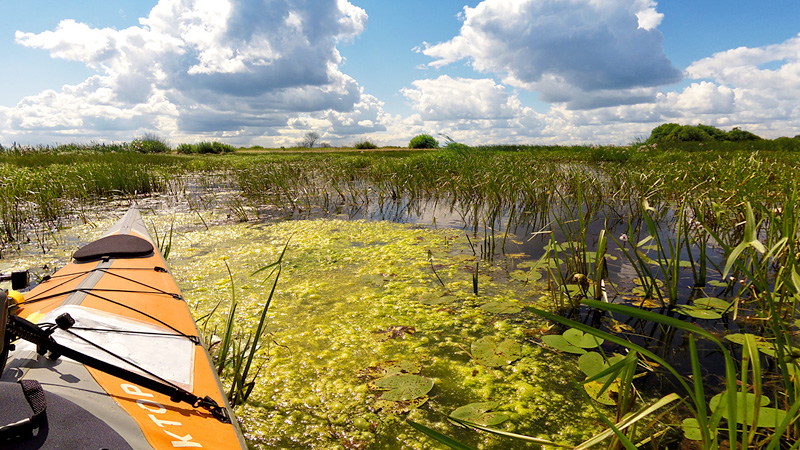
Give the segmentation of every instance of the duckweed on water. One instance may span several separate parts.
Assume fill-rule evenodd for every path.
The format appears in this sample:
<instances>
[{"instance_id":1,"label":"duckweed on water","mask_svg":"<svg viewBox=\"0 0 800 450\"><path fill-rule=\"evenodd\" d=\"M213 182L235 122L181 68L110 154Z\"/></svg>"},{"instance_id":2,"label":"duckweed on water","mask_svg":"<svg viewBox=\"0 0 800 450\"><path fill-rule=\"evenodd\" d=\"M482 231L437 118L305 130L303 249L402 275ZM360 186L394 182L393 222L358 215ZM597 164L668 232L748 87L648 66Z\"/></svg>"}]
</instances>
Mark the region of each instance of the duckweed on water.
<instances>
[{"instance_id":1,"label":"duckweed on water","mask_svg":"<svg viewBox=\"0 0 800 450\"><path fill-rule=\"evenodd\" d=\"M174 242L170 264L187 300L201 317L220 305L216 311L226 311L230 295L230 281L225 262L236 271L233 281L242 310L238 327L245 333L253 327L269 286L250 274L276 259L286 242L290 241L276 295L268 314L270 344L260 355L262 365L256 386L247 403L237 411L249 442L257 448L374 449L431 449L439 446L411 430L403 421L407 417L450 434L481 449L506 448L508 443L499 438L462 431L443 417L466 404L494 402L492 410L509 417L500 428L561 441L578 441L597 429L593 411L570 382L581 377L573 358L557 355L525 337L540 323L536 318L501 313L512 306L532 304L543 295L533 284L520 283L493 271L481 272L480 296L473 295L474 263L471 250L457 230L436 230L394 223L317 220L254 225L244 224L218 226L186 232ZM207 331L221 330L224 313L216 313L208 320ZM500 347L500 356L487 357Z\"/></svg>"},{"instance_id":2,"label":"duckweed on water","mask_svg":"<svg viewBox=\"0 0 800 450\"><path fill-rule=\"evenodd\" d=\"M231 281L225 263L234 271L233 283L239 303L237 329L241 337L254 328L271 284L251 273L276 260L288 240L289 244L276 295L268 314L268 343L258 356L258 379L248 402L235 411L253 448L318 449L433 449L441 447L404 424L405 417L448 434L478 449L501 449L509 447L504 439L461 429L444 418L455 411L485 414L484 422L498 423L498 428L557 441L579 442L599 429L594 410L575 389L572 381L583 379L574 357L556 354L532 338L543 322L518 307L535 304L544 293L532 283L516 280L500 269L481 267L479 296L473 295L474 255L461 231L441 230L382 222L356 222L336 220L295 221L270 224L221 224L209 215L201 220L195 213L144 218L152 233L175 228L169 265L197 318L216 312L198 325L208 333L221 332L231 293ZM43 273L59 267L81 245L100 236L114 218L63 230L55 235L56 241L46 254L4 260L3 269L32 267ZM401 375L409 382L404 395L385 395L396 390L393 381L380 381Z\"/></svg>"}]
</instances>

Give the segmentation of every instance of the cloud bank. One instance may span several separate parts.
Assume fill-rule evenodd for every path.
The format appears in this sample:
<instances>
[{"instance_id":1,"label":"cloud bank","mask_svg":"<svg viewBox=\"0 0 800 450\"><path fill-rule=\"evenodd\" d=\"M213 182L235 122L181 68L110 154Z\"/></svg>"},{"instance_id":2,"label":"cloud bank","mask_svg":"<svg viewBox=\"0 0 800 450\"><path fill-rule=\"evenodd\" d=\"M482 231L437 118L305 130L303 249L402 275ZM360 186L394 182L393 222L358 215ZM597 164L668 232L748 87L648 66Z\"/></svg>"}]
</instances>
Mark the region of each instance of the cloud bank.
<instances>
[{"instance_id":1,"label":"cloud bank","mask_svg":"<svg viewBox=\"0 0 800 450\"><path fill-rule=\"evenodd\" d=\"M456 129L474 117L501 118L507 142L625 144L638 137L646 137L654 127L666 122L689 124L702 123L726 128L741 127L766 137L791 136L800 134L800 35L778 44L754 48L744 47L718 53L695 62L682 72L674 68L661 49L661 33L656 29L664 15L657 12L655 2L647 0L485 0L473 8L465 7L460 33L447 42L426 46L420 51L433 59L429 66L443 70L456 62L465 61L478 72L500 78L503 84L498 84L491 78L454 81L446 78L419 80L403 92L426 128ZM532 91L551 106L547 111L539 114L524 108L512 108L504 99L518 99L511 89ZM482 144L479 133L465 131L463 137ZM684 86L677 90L670 89L674 83L685 78ZM514 129L513 123L530 125L531 129Z\"/></svg>"},{"instance_id":2,"label":"cloud bank","mask_svg":"<svg viewBox=\"0 0 800 450\"><path fill-rule=\"evenodd\" d=\"M23 99L16 107L4 109L0 114L11 128L21 133L48 133L55 136L96 138L105 129L113 139L113 130L127 131L121 138L128 139L133 130L155 130L176 137L201 134L239 138L244 141L262 135L275 135L289 129L287 140L292 140L290 120L304 114L318 114L322 117L338 116L334 121L362 123L359 130L382 130L374 107L379 106L374 97L364 97L357 81L338 70L342 60L336 44L352 39L363 31L367 22L366 12L344 0L161 0L137 26L125 29L95 28L70 20L63 20L55 30L38 33L16 32L17 44L48 51L52 57L84 63L98 73L76 86L65 86L60 92L48 91ZM372 102L372 107L364 108L365 102Z\"/></svg>"},{"instance_id":3,"label":"cloud bank","mask_svg":"<svg viewBox=\"0 0 800 450\"><path fill-rule=\"evenodd\" d=\"M625 144L665 122L712 125L728 129L738 126L765 137L800 135L800 34L770 46L735 48L698 60L679 72L662 51L659 26L663 17L652 0L486 0L461 12L461 28L449 41L423 46L420 51L431 58L428 68L442 73L411 81L399 93L412 111L404 116L387 114L384 100L371 95L341 69L343 59L336 47L364 33L368 13L344 0L161 0L138 25L121 30L95 27L64 19L55 29L38 33L16 32L17 44L49 52L52 57L81 63L97 72L82 82L26 97L13 107L0 107L0 142L34 143L127 140L140 133L154 131L178 143L217 138L236 145L293 146L308 130L320 133L324 141L347 146L364 137L380 144L405 145L416 133L446 134L465 144L510 143L569 144ZM465 62L476 71L467 77L457 64ZM542 102L525 104L535 94Z\"/></svg>"},{"instance_id":4,"label":"cloud bank","mask_svg":"<svg viewBox=\"0 0 800 450\"><path fill-rule=\"evenodd\" d=\"M418 113L406 119L404 123L414 133L430 132L423 130L437 129L443 134L451 135L463 141L478 143L506 141L510 139L529 141L540 136L543 126L543 116L529 107L525 107L516 95L509 95L505 86L497 84L492 79L477 79L455 78L443 75L436 79L418 80L413 83L413 88L406 88L401 91Z\"/></svg>"},{"instance_id":5,"label":"cloud bank","mask_svg":"<svg viewBox=\"0 0 800 450\"><path fill-rule=\"evenodd\" d=\"M656 28L663 16L655 10L655 3L648 0L485 0L474 8L464 7L464 21L459 35L446 42L427 46L421 52L435 59L430 66L441 67L465 59L478 72L498 74L511 86L539 93L541 100L550 103L563 103L570 109L585 109L653 101L656 93L655 87L680 81L682 76L666 57L662 48L662 35Z\"/></svg>"}]
</instances>

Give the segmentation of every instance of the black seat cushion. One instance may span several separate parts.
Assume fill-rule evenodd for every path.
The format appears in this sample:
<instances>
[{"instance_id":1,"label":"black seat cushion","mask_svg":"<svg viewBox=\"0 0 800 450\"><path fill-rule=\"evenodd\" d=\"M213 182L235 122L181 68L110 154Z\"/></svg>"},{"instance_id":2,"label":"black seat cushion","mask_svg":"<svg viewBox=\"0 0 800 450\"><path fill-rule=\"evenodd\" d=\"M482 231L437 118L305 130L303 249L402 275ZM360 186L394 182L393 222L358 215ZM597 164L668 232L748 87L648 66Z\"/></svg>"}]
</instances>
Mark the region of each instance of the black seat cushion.
<instances>
[{"instance_id":1,"label":"black seat cushion","mask_svg":"<svg viewBox=\"0 0 800 450\"><path fill-rule=\"evenodd\" d=\"M150 242L137 236L120 234L105 237L91 243L81 248L73 254L73 258L79 262L93 261L102 259L106 257L111 258L134 258L151 256L154 252L154 247Z\"/></svg>"},{"instance_id":2,"label":"black seat cushion","mask_svg":"<svg viewBox=\"0 0 800 450\"><path fill-rule=\"evenodd\" d=\"M103 421L74 403L51 392L45 392L46 402L45 418L31 431L13 437L7 436L0 437L0 449L31 450L67 449L84 450L106 449L127 450L132 448L124 438ZM25 397L19 383L0 382L0 426L29 417L32 413L32 409Z\"/></svg>"}]
</instances>

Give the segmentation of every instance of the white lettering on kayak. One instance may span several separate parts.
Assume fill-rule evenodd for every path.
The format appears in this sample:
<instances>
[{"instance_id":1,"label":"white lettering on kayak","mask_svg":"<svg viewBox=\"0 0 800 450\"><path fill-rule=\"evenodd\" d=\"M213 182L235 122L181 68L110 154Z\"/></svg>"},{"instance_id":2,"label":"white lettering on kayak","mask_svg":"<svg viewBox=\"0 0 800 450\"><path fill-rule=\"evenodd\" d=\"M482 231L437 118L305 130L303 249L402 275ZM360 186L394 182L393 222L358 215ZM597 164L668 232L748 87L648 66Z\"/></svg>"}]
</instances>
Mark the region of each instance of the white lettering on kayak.
<instances>
[{"instance_id":1,"label":"white lettering on kayak","mask_svg":"<svg viewBox=\"0 0 800 450\"><path fill-rule=\"evenodd\" d=\"M137 403L141 408L153 413L160 414L164 414L168 410L161 405L151 400L139 399L141 400L137 400ZM155 409L151 409L150 406L156 407Z\"/></svg>"},{"instance_id":2,"label":"white lettering on kayak","mask_svg":"<svg viewBox=\"0 0 800 450\"><path fill-rule=\"evenodd\" d=\"M152 398L154 394L143 392L138 386L127 384L121 384L121 388L128 394L132 395L136 395L142 397Z\"/></svg>"},{"instance_id":3,"label":"white lettering on kayak","mask_svg":"<svg viewBox=\"0 0 800 450\"><path fill-rule=\"evenodd\" d=\"M166 425L178 426L182 426L182 423L175 421L157 419L153 414L148 414L148 415L153 422L158 426L162 428Z\"/></svg>"},{"instance_id":4,"label":"white lettering on kayak","mask_svg":"<svg viewBox=\"0 0 800 450\"><path fill-rule=\"evenodd\" d=\"M140 397L145 397L136 400L137 405L143 409L149 412L148 417L159 427L163 429L165 425L172 426L182 426L181 422L169 420L158 419L155 414L163 414L167 413L167 409L162 405L152 400L146 399L155 397L152 393L144 392L137 386L129 384L121 384L120 386L125 393ZM171 443L174 448L182 448L191 447L202 448L201 444L196 442L192 442L192 436L188 434L181 436L164 429L164 433L177 440L172 440Z\"/></svg>"},{"instance_id":5,"label":"white lettering on kayak","mask_svg":"<svg viewBox=\"0 0 800 450\"><path fill-rule=\"evenodd\" d=\"M199 443L191 442L192 436L187 434L186 436L180 436L165 430L165 434L180 440L178 441L172 441L173 447L203 447Z\"/></svg>"}]
</instances>

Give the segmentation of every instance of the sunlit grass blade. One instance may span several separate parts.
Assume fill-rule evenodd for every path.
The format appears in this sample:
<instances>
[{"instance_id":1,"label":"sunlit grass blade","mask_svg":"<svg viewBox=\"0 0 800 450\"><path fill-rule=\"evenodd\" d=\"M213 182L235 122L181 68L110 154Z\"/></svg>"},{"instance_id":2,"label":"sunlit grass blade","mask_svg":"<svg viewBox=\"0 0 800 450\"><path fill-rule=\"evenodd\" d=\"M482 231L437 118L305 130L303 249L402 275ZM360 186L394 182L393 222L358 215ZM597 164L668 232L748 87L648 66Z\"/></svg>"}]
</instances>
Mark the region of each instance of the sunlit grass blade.
<instances>
[{"instance_id":1,"label":"sunlit grass blade","mask_svg":"<svg viewBox=\"0 0 800 450\"><path fill-rule=\"evenodd\" d=\"M747 366L752 364L754 403L754 412L750 432L747 431L747 421L743 419L742 442L744 447L749 447L755 436L761 406L762 388L762 379L763 375L761 371L760 356L755 340L755 336L751 334L746 334L743 344L742 355L742 370L741 368L742 389L746 391L747 385Z\"/></svg>"},{"instance_id":2,"label":"sunlit grass blade","mask_svg":"<svg viewBox=\"0 0 800 450\"><path fill-rule=\"evenodd\" d=\"M700 430L705 448L713 448L712 441L716 439L716 430L718 418L709 420L705 398L705 389L703 381L702 369L699 360L694 334L689 333L688 339L690 350L689 350L692 372L692 380L694 388L694 394L696 399L700 399L701 401L696 402L697 411L696 418Z\"/></svg>"},{"instance_id":3,"label":"sunlit grass blade","mask_svg":"<svg viewBox=\"0 0 800 450\"><path fill-rule=\"evenodd\" d=\"M416 430L449 447L456 450L475 450L473 448L461 443L450 437L410 420L406 420L406 423Z\"/></svg>"},{"instance_id":4,"label":"sunlit grass blade","mask_svg":"<svg viewBox=\"0 0 800 450\"><path fill-rule=\"evenodd\" d=\"M776 428L770 440L767 450L775 450L779 448L782 442L782 439L790 426L797 423L798 419L798 413L800 413L800 396L791 405L784 420ZM800 448L800 439L792 447L792 449Z\"/></svg>"},{"instance_id":5,"label":"sunlit grass blade","mask_svg":"<svg viewBox=\"0 0 800 450\"><path fill-rule=\"evenodd\" d=\"M555 442L550 440L528 436L496 429L460 419L450 416L449 415L448 419L468 427L491 433L497 435L515 439L547 446L551 446L565 448L573 448L573 446L568 444Z\"/></svg>"},{"instance_id":6,"label":"sunlit grass blade","mask_svg":"<svg viewBox=\"0 0 800 450\"><path fill-rule=\"evenodd\" d=\"M536 314L563 325L577 329L621 346L635 351L654 361L669 371L684 388L695 404L696 401L693 391L676 369L661 357L646 348L631 342L616 335L599 330L591 326L554 314L532 307L525 307ZM585 300L588 306L600 309L605 308L593 306L597 304L602 305L616 309L621 306L592 300ZM637 311L642 311L635 308L627 307L623 307L617 311L628 315L628 310ZM660 317L664 316L653 313L648 314Z\"/></svg>"},{"instance_id":7,"label":"sunlit grass blade","mask_svg":"<svg viewBox=\"0 0 800 450\"><path fill-rule=\"evenodd\" d=\"M710 332L695 325L670 317L643 310L622 305L611 304L590 300L585 301L587 306L603 310L615 312L661 324L671 326L706 338L718 346L725 360L725 383L729 392L737 392L737 382L736 363L727 348L714 336ZM697 397L677 372L668 365L664 366L675 375L678 381L682 384L693 399L693 403L704 402L705 400ZM729 421L728 428L731 441L736 441L737 431L736 424ZM737 399L735 395L728 395L728 410L735 411Z\"/></svg>"},{"instance_id":8,"label":"sunlit grass blade","mask_svg":"<svg viewBox=\"0 0 800 450\"><path fill-rule=\"evenodd\" d=\"M581 390L582 394L596 412L601 421L608 427L608 429L627 450L636 450L637 448L619 428L610 420L606 416L592 400L585 390ZM610 449L617 448L617 442L612 441L612 442L609 446Z\"/></svg>"},{"instance_id":9,"label":"sunlit grass blade","mask_svg":"<svg viewBox=\"0 0 800 450\"><path fill-rule=\"evenodd\" d=\"M237 301L233 275L229 265L226 260L224 262L229 275L229 278L231 286L231 297L229 309L225 327L225 332L221 344L221 348L217 364L217 371L218 375L222 375L225 365L226 365L235 323L235 317L237 306Z\"/></svg>"},{"instance_id":10,"label":"sunlit grass blade","mask_svg":"<svg viewBox=\"0 0 800 450\"><path fill-rule=\"evenodd\" d=\"M673 393L663 397L651 405L643 408L636 412L626 417L615 425L618 431L622 431L638 422L648 416L649 416L659 409L675 401L680 400L680 395ZM609 437L615 432L610 428L576 446L576 450L580 450L587 449Z\"/></svg>"}]
</instances>

